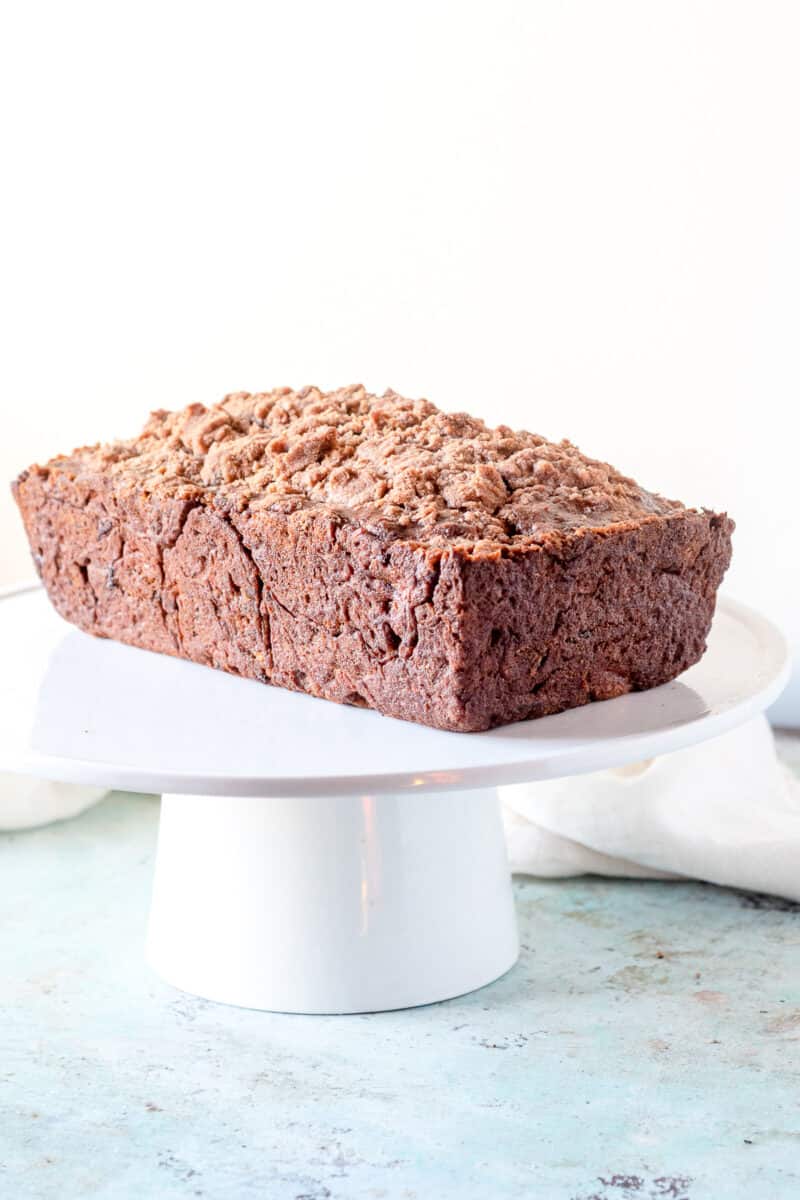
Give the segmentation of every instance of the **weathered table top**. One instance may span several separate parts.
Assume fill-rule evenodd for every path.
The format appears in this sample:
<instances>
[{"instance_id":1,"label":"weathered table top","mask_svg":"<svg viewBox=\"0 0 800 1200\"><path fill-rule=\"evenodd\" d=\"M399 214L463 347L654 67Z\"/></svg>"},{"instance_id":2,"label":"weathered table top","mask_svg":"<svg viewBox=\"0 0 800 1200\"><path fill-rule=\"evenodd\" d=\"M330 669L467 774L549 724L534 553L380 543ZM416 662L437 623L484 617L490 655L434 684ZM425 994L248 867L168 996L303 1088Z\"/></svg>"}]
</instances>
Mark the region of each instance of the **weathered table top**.
<instances>
[{"instance_id":1,"label":"weathered table top","mask_svg":"<svg viewBox=\"0 0 800 1200\"><path fill-rule=\"evenodd\" d=\"M581 881L516 883L523 947L520 964L498 983L466 997L426 1008L359 1017L284 1016L222 1007L175 992L155 978L143 964L142 949L157 824L156 800L117 793L75 821L29 833L0 836L0 1196L9 1200L91 1197L169 1200L187 1197L272 1200L529 1200L762 1200L800 1196L800 906L693 884Z\"/></svg>"}]
</instances>

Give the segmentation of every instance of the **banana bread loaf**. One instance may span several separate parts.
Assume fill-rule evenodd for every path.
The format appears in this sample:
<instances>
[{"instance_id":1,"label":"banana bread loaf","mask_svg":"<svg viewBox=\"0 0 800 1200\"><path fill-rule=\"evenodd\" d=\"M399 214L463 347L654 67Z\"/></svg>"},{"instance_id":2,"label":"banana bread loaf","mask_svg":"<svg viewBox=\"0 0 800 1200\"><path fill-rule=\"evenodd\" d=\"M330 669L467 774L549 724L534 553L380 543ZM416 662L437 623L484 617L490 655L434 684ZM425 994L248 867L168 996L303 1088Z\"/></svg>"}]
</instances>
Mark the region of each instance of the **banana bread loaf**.
<instances>
[{"instance_id":1,"label":"banana bread loaf","mask_svg":"<svg viewBox=\"0 0 800 1200\"><path fill-rule=\"evenodd\" d=\"M583 456L573 445L439 411L427 401L372 395L357 385L326 394L314 389L232 394L215 407L155 412L138 439L88 447L23 472L13 486L40 575L57 610L80 629L274 684L448 730L477 731L658 685L676 676L703 655L718 588L729 561L732 523L725 515L691 509L649 493L611 467Z\"/></svg>"}]
</instances>

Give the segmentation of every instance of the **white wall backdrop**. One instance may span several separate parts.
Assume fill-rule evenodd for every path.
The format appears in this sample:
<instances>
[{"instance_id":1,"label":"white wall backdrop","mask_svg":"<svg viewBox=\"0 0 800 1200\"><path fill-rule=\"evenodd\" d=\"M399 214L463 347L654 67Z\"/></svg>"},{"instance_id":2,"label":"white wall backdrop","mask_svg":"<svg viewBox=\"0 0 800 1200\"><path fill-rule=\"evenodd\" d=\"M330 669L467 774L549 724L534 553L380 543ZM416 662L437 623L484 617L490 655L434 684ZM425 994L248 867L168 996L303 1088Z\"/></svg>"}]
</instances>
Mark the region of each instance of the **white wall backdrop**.
<instances>
[{"instance_id":1,"label":"white wall backdrop","mask_svg":"<svg viewBox=\"0 0 800 1200\"><path fill-rule=\"evenodd\" d=\"M800 287L800 9L792 2L483 2L184 4L32 3L7 5L0 35L0 96L6 121L3 143L0 401L0 467L8 479L30 461L83 442L134 431L151 407L213 401L230 389L362 381L575 441L669 495L728 509L739 524L727 591L777 617L800 650L800 547L797 526ZM31 571L9 500L0 500L0 582ZM777 716L800 718L800 677Z\"/></svg>"}]
</instances>

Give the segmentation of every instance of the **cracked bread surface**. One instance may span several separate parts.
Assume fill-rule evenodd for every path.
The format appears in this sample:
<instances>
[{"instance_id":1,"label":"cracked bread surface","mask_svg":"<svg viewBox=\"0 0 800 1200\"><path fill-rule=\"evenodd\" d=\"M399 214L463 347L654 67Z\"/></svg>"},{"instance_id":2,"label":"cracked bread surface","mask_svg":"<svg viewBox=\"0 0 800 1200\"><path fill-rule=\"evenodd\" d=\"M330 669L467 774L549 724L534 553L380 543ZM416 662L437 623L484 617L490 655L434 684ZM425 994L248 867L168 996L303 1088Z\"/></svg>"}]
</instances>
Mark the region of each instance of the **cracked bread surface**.
<instances>
[{"instance_id":1,"label":"cracked bread surface","mask_svg":"<svg viewBox=\"0 0 800 1200\"><path fill-rule=\"evenodd\" d=\"M473 732L666 682L702 656L720 582L730 558L731 521L724 515L692 509L650 493L608 465L588 458L570 444L440 411L427 401L369 394L358 385L325 394L314 388L228 395L218 406L154 412L138 438L76 451L25 471L13 485L37 566L57 611L84 630L271 683L445 729Z\"/></svg>"}]
</instances>

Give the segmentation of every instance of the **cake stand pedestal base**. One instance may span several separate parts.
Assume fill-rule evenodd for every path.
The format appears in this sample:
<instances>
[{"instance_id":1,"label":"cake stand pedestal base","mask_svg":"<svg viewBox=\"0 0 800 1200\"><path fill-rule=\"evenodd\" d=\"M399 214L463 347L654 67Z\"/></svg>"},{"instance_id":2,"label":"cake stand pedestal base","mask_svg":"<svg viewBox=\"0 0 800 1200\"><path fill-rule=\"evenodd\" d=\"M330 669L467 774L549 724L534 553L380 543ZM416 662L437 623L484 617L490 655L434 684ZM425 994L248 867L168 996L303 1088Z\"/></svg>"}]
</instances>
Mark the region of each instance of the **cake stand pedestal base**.
<instances>
[{"instance_id":1,"label":"cake stand pedestal base","mask_svg":"<svg viewBox=\"0 0 800 1200\"><path fill-rule=\"evenodd\" d=\"M148 946L149 963L169 984L209 999L251 1008L298 1013L356 1013L409 1007L446 999L479 988L506 972L518 957L517 930L497 792L493 789L462 792L280 798L166 794L163 798Z\"/></svg>"}]
</instances>

